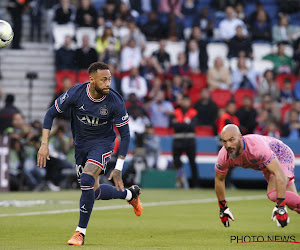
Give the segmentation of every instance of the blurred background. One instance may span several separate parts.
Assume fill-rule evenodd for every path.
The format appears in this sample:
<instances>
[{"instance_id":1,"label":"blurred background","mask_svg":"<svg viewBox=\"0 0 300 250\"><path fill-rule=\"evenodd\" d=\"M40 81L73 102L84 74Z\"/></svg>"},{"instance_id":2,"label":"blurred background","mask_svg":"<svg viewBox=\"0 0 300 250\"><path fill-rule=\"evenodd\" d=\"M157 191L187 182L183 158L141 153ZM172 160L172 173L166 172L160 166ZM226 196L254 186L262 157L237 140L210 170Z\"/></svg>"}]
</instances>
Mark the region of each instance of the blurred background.
<instances>
[{"instance_id":1,"label":"blurred background","mask_svg":"<svg viewBox=\"0 0 300 250\"><path fill-rule=\"evenodd\" d=\"M125 185L138 184L144 188L212 188L214 183L214 169L217 153L221 146L217 135L226 124L233 123L239 126L243 134L255 133L279 138L293 149L296 157L296 187L300 188L300 73L300 0L294 0L142 0L0 0L0 18L10 23L14 30L14 39L10 47L0 50L0 158L0 190L14 190L55 191L78 188L74 163L74 153L68 113L56 118L50 138L50 159L45 170L36 167L36 156L40 143L43 118L47 110L60 95L76 84L88 81L87 67L93 62L102 61L108 64L113 75L111 86L123 96L130 118L131 142L123 173ZM231 171L226 181L228 188L266 188L266 183L262 174L256 171L238 168ZM113 169L118 149L118 136L114 156L100 182L107 183L107 174Z\"/></svg>"}]
</instances>

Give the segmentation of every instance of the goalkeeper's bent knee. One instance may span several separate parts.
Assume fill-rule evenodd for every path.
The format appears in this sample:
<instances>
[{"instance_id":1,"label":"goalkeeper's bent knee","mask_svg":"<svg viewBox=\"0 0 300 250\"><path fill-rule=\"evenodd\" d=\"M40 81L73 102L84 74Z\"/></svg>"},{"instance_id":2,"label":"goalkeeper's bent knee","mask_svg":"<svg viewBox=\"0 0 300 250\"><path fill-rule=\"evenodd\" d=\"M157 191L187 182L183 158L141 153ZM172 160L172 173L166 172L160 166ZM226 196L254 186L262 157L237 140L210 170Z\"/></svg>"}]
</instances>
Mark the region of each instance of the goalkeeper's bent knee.
<instances>
[{"instance_id":1,"label":"goalkeeper's bent knee","mask_svg":"<svg viewBox=\"0 0 300 250\"><path fill-rule=\"evenodd\" d=\"M267 195L270 200L274 202L276 201L277 197L277 191L275 190L273 190L269 192L268 191Z\"/></svg>"}]
</instances>

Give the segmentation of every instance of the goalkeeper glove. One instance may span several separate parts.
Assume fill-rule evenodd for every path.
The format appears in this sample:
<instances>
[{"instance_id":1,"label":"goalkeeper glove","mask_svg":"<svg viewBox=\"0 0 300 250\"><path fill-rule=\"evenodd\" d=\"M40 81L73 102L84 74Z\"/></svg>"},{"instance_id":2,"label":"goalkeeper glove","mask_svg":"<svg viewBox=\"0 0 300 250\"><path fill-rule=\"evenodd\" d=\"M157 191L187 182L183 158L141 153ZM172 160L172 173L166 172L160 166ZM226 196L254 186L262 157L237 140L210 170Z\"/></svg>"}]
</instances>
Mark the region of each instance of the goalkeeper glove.
<instances>
[{"instance_id":1,"label":"goalkeeper glove","mask_svg":"<svg viewBox=\"0 0 300 250\"><path fill-rule=\"evenodd\" d=\"M233 215L230 210L227 206L227 203L224 199L223 201L219 201L220 213L220 218L225 227L229 227L230 226L229 221L229 219L233 221L234 221L234 219Z\"/></svg>"},{"instance_id":2,"label":"goalkeeper glove","mask_svg":"<svg viewBox=\"0 0 300 250\"><path fill-rule=\"evenodd\" d=\"M278 228L279 226L284 227L288 224L290 219L289 218L287 210L285 206L285 199L283 198L278 198L277 197L276 206L273 210L271 219L274 221L276 220Z\"/></svg>"}]
</instances>

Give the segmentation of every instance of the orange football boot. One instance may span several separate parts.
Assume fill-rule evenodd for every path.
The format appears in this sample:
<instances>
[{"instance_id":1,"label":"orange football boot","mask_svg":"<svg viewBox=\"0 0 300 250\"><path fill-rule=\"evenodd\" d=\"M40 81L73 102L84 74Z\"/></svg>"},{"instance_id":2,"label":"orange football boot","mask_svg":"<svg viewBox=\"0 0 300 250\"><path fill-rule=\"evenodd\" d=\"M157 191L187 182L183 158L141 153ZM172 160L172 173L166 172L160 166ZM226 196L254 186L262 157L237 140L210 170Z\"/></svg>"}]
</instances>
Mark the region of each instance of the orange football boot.
<instances>
[{"instance_id":1,"label":"orange football boot","mask_svg":"<svg viewBox=\"0 0 300 250\"><path fill-rule=\"evenodd\" d=\"M84 243L84 237L85 237L81 232L77 231L76 231L71 238L67 243L69 244L67 245L83 245Z\"/></svg>"}]
</instances>

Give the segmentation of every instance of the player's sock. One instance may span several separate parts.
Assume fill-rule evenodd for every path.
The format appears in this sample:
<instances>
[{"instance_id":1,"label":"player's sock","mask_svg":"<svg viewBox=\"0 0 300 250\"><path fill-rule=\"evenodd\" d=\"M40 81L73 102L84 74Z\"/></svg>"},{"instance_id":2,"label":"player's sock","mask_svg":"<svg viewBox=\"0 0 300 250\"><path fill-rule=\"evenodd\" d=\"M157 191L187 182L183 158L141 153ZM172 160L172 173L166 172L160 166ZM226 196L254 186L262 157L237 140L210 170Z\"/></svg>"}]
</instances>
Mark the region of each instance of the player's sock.
<instances>
[{"instance_id":1,"label":"player's sock","mask_svg":"<svg viewBox=\"0 0 300 250\"><path fill-rule=\"evenodd\" d=\"M288 191L286 191L285 201L287 206L295 211L299 213L298 211L300 211L300 196L295 193ZM277 198L277 194L276 190L271 190L267 195L269 199L275 202Z\"/></svg>"},{"instance_id":2,"label":"player's sock","mask_svg":"<svg viewBox=\"0 0 300 250\"><path fill-rule=\"evenodd\" d=\"M132 198L132 193L127 189L126 189L123 191L119 190L119 191L113 186L105 184L101 184L97 190L95 191L95 199L100 200L120 199L124 199L129 200ZM97 194L99 195L96 196L96 193Z\"/></svg>"},{"instance_id":3,"label":"player's sock","mask_svg":"<svg viewBox=\"0 0 300 250\"><path fill-rule=\"evenodd\" d=\"M95 196L94 193L94 188L95 180L93 176L83 173L82 172L81 179L81 184L82 194L80 200L80 217L78 227L80 229L86 229L93 208ZM80 231L80 232L84 231L84 235L85 234L85 230L81 230ZM78 231L79 231L79 230L75 230Z\"/></svg>"},{"instance_id":4,"label":"player's sock","mask_svg":"<svg viewBox=\"0 0 300 250\"><path fill-rule=\"evenodd\" d=\"M300 196L295 193L288 191L286 191L286 195L285 199L287 206L298 210L294 210L297 211L299 213L298 211L300 211Z\"/></svg>"}]
</instances>

